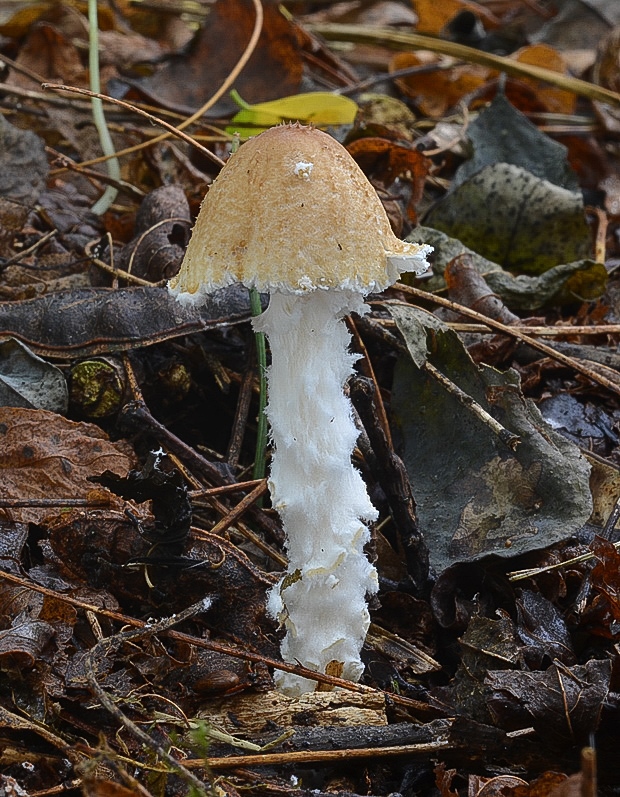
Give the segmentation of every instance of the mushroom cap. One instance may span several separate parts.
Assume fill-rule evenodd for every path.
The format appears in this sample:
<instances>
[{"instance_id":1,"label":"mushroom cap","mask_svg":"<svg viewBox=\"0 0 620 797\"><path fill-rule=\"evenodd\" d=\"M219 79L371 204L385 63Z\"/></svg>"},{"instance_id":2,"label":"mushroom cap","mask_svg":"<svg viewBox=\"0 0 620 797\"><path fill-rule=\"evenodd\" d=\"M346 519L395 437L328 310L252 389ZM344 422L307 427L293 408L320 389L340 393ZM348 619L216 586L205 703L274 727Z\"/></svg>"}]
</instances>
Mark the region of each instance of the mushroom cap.
<instances>
[{"instance_id":1,"label":"mushroom cap","mask_svg":"<svg viewBox=\"0 0 620 797\"><path fill-rule=\"evenodd\" d=\"M170 290L182 301L199 303L208 293L235 282L264 291L303 293L314 289L347 288L365 293L381 290L394 283L402 271L424 272L428 266L425 257L431 247L401 241L393 233L386 213L374 189L347 150L329 135L317 129L295 123L272 128L248 140L228 161L204 198L179 274L170 281Z\"/></svg>"}]
</instances>

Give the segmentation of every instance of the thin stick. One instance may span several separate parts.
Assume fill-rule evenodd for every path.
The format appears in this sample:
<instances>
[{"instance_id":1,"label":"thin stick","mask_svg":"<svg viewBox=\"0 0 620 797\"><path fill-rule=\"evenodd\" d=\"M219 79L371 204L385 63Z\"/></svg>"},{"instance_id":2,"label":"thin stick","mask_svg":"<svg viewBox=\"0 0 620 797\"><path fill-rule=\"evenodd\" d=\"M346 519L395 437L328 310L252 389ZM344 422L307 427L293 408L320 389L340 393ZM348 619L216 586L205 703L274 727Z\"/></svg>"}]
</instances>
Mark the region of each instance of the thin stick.
<instances>
[{"instance_id":1,"label":"thin stick","mask_svg":"<svg viewBox=\"0 0 620 797\"><path fill-rule=\"evenodd\" d=\"M266 340L264 332L254 332L257 357L259 388L259 403L257 421L257 436L254 462L252 474L254 479L264 479L266 468L266 455L268 431L267 426L267 418L265 413L267 402L267 380L266 373L267 367ZM256 317L262 313L262 306L259 292L254 289L250 289L251 316Z\"/></svg>"},{"instance_id":2,"label":"thin stick","mask_svg":"<svg viewBox=\"0 0 620 797\"><path fill-rule=\"evenodd\" d=\"M194 490L190 491L189 496L191 500L198 499L205 497L213 496L252 489L262 482L262 479L238 482L228 485Z\"/></svg>"},{"instance_id":3,"label":"thin stick","mask_svg":"<svg viewBox=\"0 0 620 797\"><path fill-rule=\"evenodd\" d=\"M494 69L516 77L527 77L543 81L566 91L605 103L620 105L620 94L588 82L545 68L534 65L522 63L510 58L496 55L457 43L440 39L425 35L351 24L328 23L308 26L310 30L330 40L353 41L372 44L380 44L400 50L427 50Z\"/></svg>"},{"instance_id":4,"label":"thin stick","mask_svg":"<svg viewBox=\"0 0 620 797\"><path fill-rule=\"evenodd\" d=\"M198 790L199 795L207 793L215 796L216 792L211 784L203 782L187 769L154 739L125 715L97 682L95 663L99 657L104 658L108 648L119 645L123 642L165 631L180 622L208 610L213 602L212 597L206 597L197 603L180 613L156 622L128 632L122 632L111 637L105 638L93 646L85 656L84 665L86 676L91 688L103 706L119 721L127 728L132 735L148 747L188 784Z\"/></svg>"},{"instance_id":5,"label":"thin stick","mask_svg":"<svg viewBox=\"0 0 620 797\"><path fill-rule=\"evenodd\" d=\"M22 499L13 499L0 497L0 508L42 507L89 507L110 506L110 499L104 497L88 499L90 498L60 498Z\"/></svg>"},{"instance_id":6,"label":"thin stick","mask_svg":"<svg viewBox=\"0 0 620 797\"><path fill-rule=\"evenodd\" d=\"M259 39L263 24L263 10L260 0L252 0L255 11L255 22L252 34L247 46L238 61L220 87L202 107L175 128L167 125L154 117L150 118L169 131L146 142L116 152L116 156L120 157L140 150L144 148L168 139L170 135L177 135L183 130L204 115L230 88L246 65L255 49ZM200 145L191 138L187 137L192 145L204 150L205 154L220 165L224 165L222 161L210 151ZM140 111L135 106L107 97L101 98L120 105L136 112ZM103 157L83 162L84 166L102 162L107 159ZM53 84L44 84L44 87L54 88ZM151 115L143 113L148 117Z\"/></svg>"},{"instance_id":7,"label":"thin stick","mask_svg":"<svg viewBox=\"0 0 620 797\"><path fill-rule=\"evenodd\" d=\"M351 316L347 316L346 321L348 327L352 334L356 346L363 357L360 364L375 386L374 401L376 412L387 441L389 447L393 449L393 444L390 426L381 393L380 387L369 355L364 341L360 334L355 321Z\"/></svg>"},{"instance_id":8,"label":"thin stick","mask_svg":"<svg viewBox=\"0 0 620 797\"><path fill-rule=\"evenodd\" d=\"M556 337L570 335L581 336L610 335L620 335L620 324L578 325L571 325L567 324L548 326L521 324L510 324L511 330L541 337ZM446 322L447 326L456 331L463 332L480 333L484 334L489 333L490 329L485 323ZM396 327L396 322L390 318L369 317L362 320L370 323L374 326L387 327ZM384 305L386 301L382 300L376 304ZM370 306L376 302L369 302Z\"/></svg>"},{"instance_id":9,"label":"thin stick","mask_svg":"<svg viewBox=\"0 0 620 797\"><path fill-rule=\"evenodd\" d=\"M177 137L186 143L197 148L206 156L222 168L224 162L210 150L199 143L190 136L184 133L179 129L141 109L127 102L85 89L61 84L43 83L42 88L79 94L89 97L107 101L125 108L148 119L152 124L157 124L167 130L172 135ZM102 162L109 158L105 157L81 163L81 166ZM165 135L149 141L149 145L169 136ZM130 148L116 153L117 157L135 149ZM138 145L138 149L144 145Z\"/></svg>"},{"instance_id":10,"label":"thin stick","mask_svg":"<svg viewBox=\"0 0 620 797\"><path fill-rule=\"evenodd\" d=\"M455 312L472 318L504 334L514 337L551 358L613 392L613 393L620 396L620 385L584 365L579 361L557 351L551 347L524 333L460 304L402 283L396 283L395 285L399 291L403 292L422 300L432 302L448 308Z\"/></svg>"},{"instance_id":11,"label":"thin stick","mask_svg":"<svg viewBox=\"0 0 620 797\"><path fill-rule=\"evenodd\" d=\"M45 234L31 246L24 250L19 251L18 253L4 261L0 266L0 272L4 270L11 265L18 262L35 251L58 233L58 229L54 227L54 229Z\"/></svg>"},{"instance_id":12,"label":"thin stick","mask_svg":"<svg viewBox=\"0 0 620 797\"><path fill-rule=\"evenodd\" d=\"M84 250L88 258L100 269L116 277L137 285L147 287L156 287L165 285L168 281L164 280L154 283L134 275L130 273L108 264L91 254L92 249L98 244L98 241L92 241L85 246Z\"/></svg>"},{"instance_id":13,"label":"thin stick","mask_svg":"<svg viewBox=\"0 0 620 797\"><path fill-rule=\"evenodd\" d=\"M384 694L392 703L428 713L430 708L427 704L417 700L332 676L309 670L299 665L293 665L286 662L273 659L254 652L245 647L242 649L172 630L166 630L166 636L185 643L243 660L264 665L306 677L310 679L361 694ZM65 594L59 593L22 577L0 570L0 578L34 591L54 598L73 606L108 618L130 627L143 629L147 623L132 617L84 602Z\"/></svg>"},{"instance_id":14,"label":"thin stick","mask_svg":"<svg viewBox=\"0 0 620 797\"><path fill-rule=\"evenodd\" d=\"M468 409L486 425L490 428L493 433L509 448L514 452L521 441L519 437L504 427L492 416L474 399L444 375L430 363L426 361L424 368L447 392L456 397L458 401Z\"/></svg>"},{"instance_id":15,"label":"thin stick","mask_svg":"<svg viewBox=\"0 0 620 797\"><path fill-rule=\"evenodd\" d=\"M347 761L351 759L368 758L373 759L377 757L400 755L408 756L417 755L431 756L439 751L454 748L455 744L443 739L431 742L396 746L361 748L353 748L338 750L295 751L289 752L231 756L219 758L195 759L186 760L184 764L188 769L207 765L211 769L224 769L265 765L304 764L324 762Z\"/></svg>"},{"instance_id":16,"label":"thin stick","mask_svg":"<svg viewBox=\"0 0 620 797\"><path fill-rule=\"evenodd\" d=\"M261 480L257 486L248 494L216 524L209 530L209 534L221 535L241 517L247 508L257 501L259 497L263 495L267 488L266 480ZM286 560L282 563L286 566Z\"/></svg>"}]
</instances>

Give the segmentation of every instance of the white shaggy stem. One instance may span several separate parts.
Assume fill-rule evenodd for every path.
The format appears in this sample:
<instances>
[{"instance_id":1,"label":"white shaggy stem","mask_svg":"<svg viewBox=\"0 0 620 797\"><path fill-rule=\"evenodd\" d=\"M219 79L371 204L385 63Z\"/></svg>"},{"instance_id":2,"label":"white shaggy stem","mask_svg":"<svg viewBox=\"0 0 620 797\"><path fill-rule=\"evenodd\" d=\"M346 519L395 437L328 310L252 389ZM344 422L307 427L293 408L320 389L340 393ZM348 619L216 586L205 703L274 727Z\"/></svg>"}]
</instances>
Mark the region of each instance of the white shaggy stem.
<instances>
[{"instance_id":1,"label":"white shaggy stem","mask_svg":"<svg viewBox=\"0 0 620 797\"><path fill-rule=\"evenodd\" d=\"M343 677L357 682L364 669L359 656L370 621L365 596L377 591L377 574L362 550L370 535L364 522L377 517L362 479L350 460L358 435L352 416L351 403L342 390L357 357L349 352L350 337L342 317L351 312L365 313L362 294L351 290L318 290L299 295L273 293L268 311L254 320L255 329L265 332L270 342L272 362L268 372L269 402L267 409L274 449L270 478L271 500L281 517L286 535L289 564L287 576L270 592L268 610L283 622L287 631L281 648L283 659L322 672L332 659L343 663ZM279 689L293 695L314 690L315 682L279 671L275 676Z\"/></svg>"}]
</instances>

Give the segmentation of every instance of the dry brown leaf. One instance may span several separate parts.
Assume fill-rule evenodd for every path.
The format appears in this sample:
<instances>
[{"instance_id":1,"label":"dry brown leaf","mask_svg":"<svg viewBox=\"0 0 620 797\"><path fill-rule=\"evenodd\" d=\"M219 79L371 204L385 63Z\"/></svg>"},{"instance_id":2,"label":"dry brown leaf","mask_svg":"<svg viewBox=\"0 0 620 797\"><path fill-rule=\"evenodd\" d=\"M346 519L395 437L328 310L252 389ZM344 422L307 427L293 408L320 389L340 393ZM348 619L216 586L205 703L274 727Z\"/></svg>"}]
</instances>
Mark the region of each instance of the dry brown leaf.
<instances>
[{"instance_id":1,"label":"dry brown leaf","mask_svg":"<svg viewBox=\"0 0 620 797\"><path fill-rule=\"evenodd\" d=\"M469 2L465 0L442 0L438 2L434 0L413 0L413 5L419 19L417 28L418 32L434 35L438 35L451 20L458 14L464 11L469 11L482 21L487 28L496 28L499 24L499 20L489 11L477 3Z\"/></svg>"},{"instance_id":2,"label":"dry brown leaf","mask_svg":"<svg viewBox=\"0 0 620 797\"><path fill-rule=\"evenodd\" d=\"M87 478L109 469L123 476L136 464L133 453L128 444L123 442L111 443L105 433L97 426L85 423L76 423L48 411L4 407L0 409L0 438L3 454L0 464L0 492L5 500L87 498L93 491L93 485ZM11 509L1 509L1 513L13 521L26 522L38 522L51 513L58 514L58 508L22 507Z\"/></svg>"},{"instance_id":3,"label":"dry brown leaf","mask_svg":"<svg viewBox=\"0 0 620 797\"><path fill-rule=\"evenodd\" d=\"M411 146L404 145L379 137L359 138L346 146L348 150L371 181L387 191L399 177L411 185L411 192L406 210L410 222L417 221L415 207L422 197L426 178L430 170L431 162L419 151ZM395 224L394 227L397 231L402 225Z\"/></svg>"},{"instance_id":4,"label":"dry brown leaf","mask_svg":"<svg viewBox=\"0 0 620 797\"><path fill-rule=\"evenodd\" d=\"M560 53L554 47L540 43L525 47L513 54L512 58L520 63L541 67L567 75L569 74L568 66ZM521 80L532 88L538 100L543 103L548 112L566 114L574 113L576 102L576 94L562 90L542 81L538 81L531 78L522 78Z\"/></svg>"},{"instance_id":5,"label":"dry brown leaf","mask_svg":"<svg viewBox=\"0 0 620 797\"><path fill-rule=\"evenodd\" d=\"M413 101L421 112L433 118L440 118L464 96L480 88L490 79L493 73L485 67L471 64L458 65L446 70L441 68L442 60L438 55L425 51L415 53L397 53L390 62L390 71L396 71L411 67L437 64L437 71L411 75L394 80L402 92Z\"/></svg>"}]
</instances>

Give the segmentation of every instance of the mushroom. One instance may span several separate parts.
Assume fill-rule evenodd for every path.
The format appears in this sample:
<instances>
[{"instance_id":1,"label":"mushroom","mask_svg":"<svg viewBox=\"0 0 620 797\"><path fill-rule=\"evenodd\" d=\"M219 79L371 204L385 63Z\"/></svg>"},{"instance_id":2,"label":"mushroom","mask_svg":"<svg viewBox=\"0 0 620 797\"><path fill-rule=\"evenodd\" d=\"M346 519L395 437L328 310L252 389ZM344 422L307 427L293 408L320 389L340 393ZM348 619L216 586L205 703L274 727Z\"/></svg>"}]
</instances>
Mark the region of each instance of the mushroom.
<instances>
[{"instance_id":1,"label":"mushroom","mask_svg":"<svg viewBox=\"0 0 620 797\"><path fill-rule=\"evenodd\" d=\"M369 537L368 523L378 517L361 476L350 460L358 435L350 402L343 389L358 356L349 351L350 337L343 318L349 313L366 313L365 296L394 284L402 271L425 272L430 247L403 242L394 235L377 194L349 153L332 136L311 127L294 124L274 127L247 141L228 161L203 202L179 275L170 281L170 289L181 303L200 303L208 293L237 281L271 295L267 310L253 320L254 329L265 333L270 345L271 364L268 370L268 415L273 449L269 483L272 503L281 518L286 536L288 571L268 596L268 609L287 629L281 648L283 659L319 672L336 671L349 680L358 681L364 669L359 655L369 626L367 598L378 590L377 572L363 552ZM315 689L313 680L278 671L275 684L292 696Z\"/></svg>"}]
</instances>

